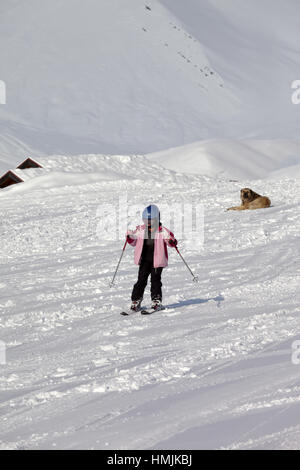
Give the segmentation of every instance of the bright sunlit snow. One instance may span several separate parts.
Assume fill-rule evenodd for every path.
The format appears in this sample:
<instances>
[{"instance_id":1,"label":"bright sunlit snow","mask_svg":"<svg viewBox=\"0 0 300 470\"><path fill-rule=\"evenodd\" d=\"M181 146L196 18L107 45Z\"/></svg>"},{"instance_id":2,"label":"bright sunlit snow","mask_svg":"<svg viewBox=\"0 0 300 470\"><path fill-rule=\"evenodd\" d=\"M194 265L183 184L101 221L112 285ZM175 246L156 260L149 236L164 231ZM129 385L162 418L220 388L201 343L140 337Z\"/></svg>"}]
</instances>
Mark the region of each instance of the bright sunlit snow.
<instances>
[{"instance_id":1,"label":"bright sunlit snow","mask_svg":"<svg viewBox=\"0 0 300 470\"><path fill-rule=\"evenodd\" d=\"M300 6L298 0L246 0L242 9L240 0L129 0L44 0L2 0L0 7L0 78L6 85L6 104L0 104L0 176L12 168L24 182L0 190L1 229L0 234L0 449L300 449L300 354L296 347L300 338L300 242L300 143L298 127L300 107L291 102L293 80L300 79ZM132 288L138 277L131 246L127 246L113 288L110 284L125 242L125 229L119 233L116 220L126 211L130 229L141 223L141 210L151 202L160 206L162 222L168 224L168 210L177 214L189 207L204 207L204 226L194 238L175 230L180 251L199 280L197 284L174 249L169 248L169 266L162 272L164 310L147 317L138 313L123 318L119 311L129 307ZM272 200L268 209L226 212L227 207L240 205L240 190L246 187ZM13 169L28 156L35 158L43 168ZM151 299L148 285L143 304L149 307Z\"/></svg>"}]
</instances>

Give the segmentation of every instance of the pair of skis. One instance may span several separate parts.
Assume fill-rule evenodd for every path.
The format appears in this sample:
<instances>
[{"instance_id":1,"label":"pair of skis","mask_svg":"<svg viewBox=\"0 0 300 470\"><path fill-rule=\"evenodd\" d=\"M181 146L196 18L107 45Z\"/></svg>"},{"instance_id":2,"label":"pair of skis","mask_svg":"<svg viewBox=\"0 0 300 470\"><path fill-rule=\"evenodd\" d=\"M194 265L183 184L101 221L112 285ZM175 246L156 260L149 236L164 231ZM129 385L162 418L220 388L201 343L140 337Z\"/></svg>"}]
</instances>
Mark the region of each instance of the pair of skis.
<instances>
[{"instance_id":1,"label":"pair of skis","mask_svg":"<svg viewBox=\"0 0 300 470\"><path fill-rule=\"evenodd\" d=\"M159 311L164 310L165 307L161 306L160 307L152 308L147 309L143 308L137 311L133 310L125 310L120 312L121 315L124 316L129 316L134 314L139 313L143 315L150 315L154 313Z\"/></svg>"}]
</instances>

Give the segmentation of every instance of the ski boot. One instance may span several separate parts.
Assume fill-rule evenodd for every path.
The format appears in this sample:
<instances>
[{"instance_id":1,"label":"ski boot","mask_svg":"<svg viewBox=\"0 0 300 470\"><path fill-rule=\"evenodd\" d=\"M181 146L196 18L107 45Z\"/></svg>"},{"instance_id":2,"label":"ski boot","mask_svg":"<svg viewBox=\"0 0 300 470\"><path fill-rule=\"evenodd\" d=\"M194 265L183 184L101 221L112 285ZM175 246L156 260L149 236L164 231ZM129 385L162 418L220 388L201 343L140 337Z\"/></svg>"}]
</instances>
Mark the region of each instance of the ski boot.
<instances>
[{"instance_id":1,"label":"ski boot","mask_svg":"<svg viewBox=\"0 0 300 470\"><path fill-rule=\"evenodd\" d=\"M151 308L152 309L156 311L161 310L163 309L162 300L158 298L156 299L152 299Z\"/></svg>"},{"instance_id":2,"label":"ski boot","mask_svg":"<svg viewBox=\"0 0 300 470\"><path fill-rule=\"evenodd\" d=\"M141 308L142 299L138 299L140 300L132 301L132 303L130 309L132 311L137 312L142 309Z\"/></svg>"}]
</instances>

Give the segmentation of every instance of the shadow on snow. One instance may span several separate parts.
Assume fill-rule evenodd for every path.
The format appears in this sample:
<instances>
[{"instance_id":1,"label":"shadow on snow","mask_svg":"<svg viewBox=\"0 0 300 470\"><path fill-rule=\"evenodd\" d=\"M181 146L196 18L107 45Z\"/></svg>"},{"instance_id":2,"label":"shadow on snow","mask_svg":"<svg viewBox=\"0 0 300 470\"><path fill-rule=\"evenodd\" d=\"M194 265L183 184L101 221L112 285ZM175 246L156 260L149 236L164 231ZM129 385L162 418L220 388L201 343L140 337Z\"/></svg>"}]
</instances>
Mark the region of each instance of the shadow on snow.
<instances>
[{"instance_id":1,"label":"shadow on snow","mask_svg":"<svg viewBox=\"0 0 300 470\"><path fill-rule=\"evenodd\" d=\"M225 300L224 295L223 297L220 293L218 296L205 299L198 298L185 300L180 301L176 303L166 305L165 308L170 308L168 309L175 308L179 308L185 306L195 305L199 304L206 303L212 300L216 301L219 304L217 305L219 308L221 301Z\"/></svg>"}]
</instances>

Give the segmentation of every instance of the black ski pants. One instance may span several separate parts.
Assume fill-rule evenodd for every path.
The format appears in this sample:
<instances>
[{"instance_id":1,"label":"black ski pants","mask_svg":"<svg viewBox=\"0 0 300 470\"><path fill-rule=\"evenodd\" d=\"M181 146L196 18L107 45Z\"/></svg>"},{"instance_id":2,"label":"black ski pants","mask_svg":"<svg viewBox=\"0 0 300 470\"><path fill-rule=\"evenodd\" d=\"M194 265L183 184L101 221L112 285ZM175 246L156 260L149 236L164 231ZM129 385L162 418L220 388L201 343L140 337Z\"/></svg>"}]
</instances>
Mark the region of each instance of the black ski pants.
<instances>
[{"instance_id":1,"label":"black ski pants","mask_svg":"<svg viewBox=\"0 0 300 470\"><path fill-rule=\"evenodd\" d=\"M153 263L148 261L142 261L139 268L138 277L138 282L134 285L132 293L131 300L134 301L142 299L144 294L145 288L146 288L149 275L151 275L151 300L162 300L162 287L161 276L163 268L162 267L156 268L153 267Z\"/></svg>"}]
</instances>

